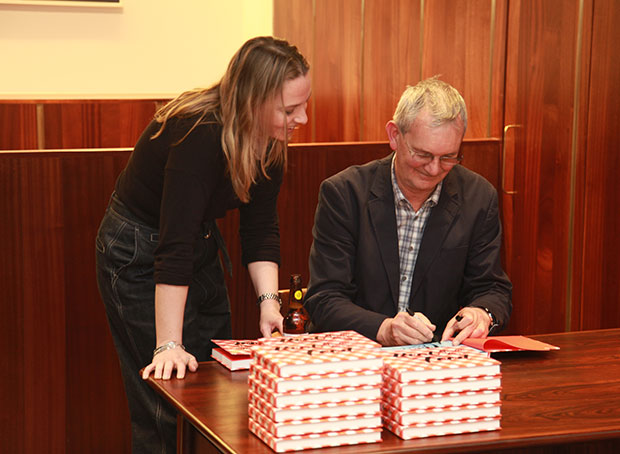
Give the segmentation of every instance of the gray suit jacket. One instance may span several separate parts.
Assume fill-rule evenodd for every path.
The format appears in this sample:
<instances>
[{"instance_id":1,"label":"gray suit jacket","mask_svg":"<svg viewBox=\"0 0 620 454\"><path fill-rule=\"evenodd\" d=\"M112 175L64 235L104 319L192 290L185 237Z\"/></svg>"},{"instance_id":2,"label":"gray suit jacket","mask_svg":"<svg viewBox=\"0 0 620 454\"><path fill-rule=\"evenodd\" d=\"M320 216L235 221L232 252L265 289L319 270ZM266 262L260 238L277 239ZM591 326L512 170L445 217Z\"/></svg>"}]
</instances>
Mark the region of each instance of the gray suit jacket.
<instances>
[{"instance_id":1,"label":"gray suit jacket","mask_svg":"<svg viewBox=\"0 0 620 454\"><path fill-rule=\"evenodd\" d=\"M398 308L399 278L399 254L394 199L390 176L391 156L360 166L353 166L327 179L321 184L313 231L314 239L309 258L310 280L304 303L312 318L312 331L331 331L352 329L374 340L383 319L396 315ZM424 313L437 327L436 332L441 335L447 322L463 306L486 307L494 314L501 328L507 324L512 309L511 300L512 286L500 264L501 230L498 211L497 192L489 182L479 175L457 164L445 177L438 205L432 209L423 236L413 276L410 309Z\"/></svg>"}]
</instances>

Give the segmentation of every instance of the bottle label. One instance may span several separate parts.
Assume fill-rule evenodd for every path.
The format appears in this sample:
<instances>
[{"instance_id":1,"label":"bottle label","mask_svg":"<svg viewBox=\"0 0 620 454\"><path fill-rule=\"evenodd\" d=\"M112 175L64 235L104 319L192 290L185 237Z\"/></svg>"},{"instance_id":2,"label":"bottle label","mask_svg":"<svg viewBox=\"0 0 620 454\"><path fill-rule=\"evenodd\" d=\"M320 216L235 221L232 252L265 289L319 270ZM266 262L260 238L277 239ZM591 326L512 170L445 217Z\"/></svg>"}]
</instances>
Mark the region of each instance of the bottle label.
<instances>
[{"instance_id":1,"label":"bottle label","mask_svg":"<svg viewBox=\"0 0 620 454\"><path fill-rule=\"evenodd\" d=\"M294 294L294 298L297 300L301 300L303 295L301 290L296 290Z\"/></svg>"}]
</instances>

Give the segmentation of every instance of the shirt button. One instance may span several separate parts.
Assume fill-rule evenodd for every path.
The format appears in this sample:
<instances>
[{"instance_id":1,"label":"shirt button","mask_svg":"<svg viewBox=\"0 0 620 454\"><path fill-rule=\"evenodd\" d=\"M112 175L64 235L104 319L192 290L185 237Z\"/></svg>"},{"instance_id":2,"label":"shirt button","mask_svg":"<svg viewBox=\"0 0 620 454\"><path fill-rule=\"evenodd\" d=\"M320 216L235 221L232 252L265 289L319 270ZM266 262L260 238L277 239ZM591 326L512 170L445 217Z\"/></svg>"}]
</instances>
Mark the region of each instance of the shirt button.
<instances>
[{"instance_id":1,"label":"shirt button","mask_svg":"<svg viewBox=\"0 0 620 454\"><path fill-rule=\"evenodd\" d=\"M402 276L401 281L404 282L407 280L407 276Z\"/></svg>"}]
</instances>

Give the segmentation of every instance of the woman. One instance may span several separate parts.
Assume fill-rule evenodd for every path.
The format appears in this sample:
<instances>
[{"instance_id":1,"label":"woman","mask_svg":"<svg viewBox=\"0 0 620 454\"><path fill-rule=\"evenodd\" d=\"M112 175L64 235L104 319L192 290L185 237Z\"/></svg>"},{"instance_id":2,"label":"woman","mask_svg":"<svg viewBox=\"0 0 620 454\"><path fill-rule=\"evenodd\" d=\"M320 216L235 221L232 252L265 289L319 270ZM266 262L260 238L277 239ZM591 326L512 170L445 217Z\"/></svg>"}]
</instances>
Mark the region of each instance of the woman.
<instances>
[{"instance_id":1,"label":"woman","mask_svg":"<svg viewBox=\"0 0 620 454\"><path fill-rule=\"evenodd\" d=\"M143 380L153 372L155 378L169 379L176 368L177 378L183 378L187 369L195 372L199 361L210 359L210 339L231 337L230 307L218 250L227 258L225 246L215 223L228 210L239 207L242 256L259 298L261 334L268 337L274 329L283 330L278 296L279 233L276 203L286 156L286 142L297 126L307 122L306 108L311 89L308 63L293 45L271 37L259 37L247 41L233 57L221 81L210 88L185 92L159 110L138 141L127 165L119 177L96 239L98 284L119 358L130 409L133 452L175 452L176 414L166 402L157 396ZM137 372L144 367L142 378Z\"/></svg>"}]
</instances>

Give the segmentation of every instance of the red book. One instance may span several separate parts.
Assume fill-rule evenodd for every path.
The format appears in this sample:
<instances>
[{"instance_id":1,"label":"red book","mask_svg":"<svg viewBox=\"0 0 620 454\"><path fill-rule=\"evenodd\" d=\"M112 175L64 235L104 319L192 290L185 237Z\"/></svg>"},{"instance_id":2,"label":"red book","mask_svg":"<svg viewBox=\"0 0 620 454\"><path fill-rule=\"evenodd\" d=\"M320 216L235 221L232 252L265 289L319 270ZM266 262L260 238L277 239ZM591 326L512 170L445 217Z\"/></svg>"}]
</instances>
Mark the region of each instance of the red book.
<instances>
[{"instance_id":1,"label":"red book","mask_svg":"<svg viewBox=\"0 0 620 454\"><path fill-rule=\"evenodd\" d=\"M334 388L325 388L321 389L298 391L293 391L282 393L275 392L267 386L261 383L252 376L250 376L248 381L249 385L249 390L255 393L267 402L275 407L283 408L292 406L308 404L317 404L333 402L337 403L347 401L372 400L381 398L381 390L380 386L372 386L368 385Z\"/></svg>"},{"instance_id":2,"label":"red book","mask_svg":"<svg viewBox=\"0 0 620 454\"><path fill-rule=\"evenodd\" d=\"M461 378L451 378L432 380L416 380L408 382L401 382L389 376L384 376L383 388L400 396L406 397L418 395L428 395L432 394L483 390L501 388L501 374L493 376L476 376Z\"/></svg>"},{"instance_id":3,"label":"red book","mask_svg":"<svg viewBox=\"0 0 620 454\"><path fill-rule=\"evenodd\" d=\"M500 417L494 418L485 418L446 422L414 424L409 426L399 424L392 420L384 417L383 426L401 438L406 440L410 439L457 434L496 430L500 429Z\"/></svg>"},{"instance_id":4,"label":"red book","mask_svg":"<svg viewBox=\"0 0 620 454\"><path fill-rule=\"evenodd\" d=\"M280 377L256 363L250 364L250 373L259 381L270 388L275 392L285 392L322 389L328 387L359 386L381 386L382 382L381 370L367 370L338 372L300 376Z\"/></svg>"},{"instance_id":5,"label":"red book","mask_svg":"<svg viewBox=\"0 0 620 454\"><path fill-rule=\"evenodd\" d=\"M484 404L491 404L500 405L501 399L500 392L500 388L476 391L454 392L435 394L422 394L405 397L400 396L384 388L382 393L383 402L388 404L400 411L410 411L414 410L438 408L453 406Z\"/></svg>"},{"instance_id":6,"label":"red book","mask_svg":"<svg viewBox=\"0 0 620 454\"><path fill-rule=\"evenodd\" d=\"M228 352L222 348L213 348L211 357L232 371L241 370L245 370L249 369L252 359L251 355L233 355Z\"/></svg>"},{"instance_id":7,"label":"red book","mask_svg":"<svg viewBox=\"0 0 620 454\"><path fill-rule=\"evenodd\" d=\"M559 347L532 339L524 336L516 335L514 336L493 336L486 338L471 338L465 339L462 343L468 346L491 353L496 352L525 351L542 351L559 350Z\"/></svg>"},{"instance_id":8,"label":"red book","mask_svg":"<svg viewBox=\"0 0 620 454\"><path fill-rule=\"evenodd\" d=\"M276 437L250 418L249 421L249 429L253 433L265 443L273 450L278 453L282 452L348 445L355 445L365 443L373 443L382 441L381 434L382 430L380 427L376 428L371 428L330 432L326 432L319 434L298 435L280 438Z\"/></svg>"},{"instance_id":9,"label":"red book","mask_svg":"<svg viewBox=\"0 0 620 454\"><path fill-rule=\"evenodd\" d=\"M501 408L499 402L445 407L438 407L404 411L399 410L384 402L382 406L382 416L404 426L418 424L462 422L466 420L485 418L494 418L502 416L500 412Z\"/></svg>"},{"instance_id":10,"label":"red book","mask_svg":"<svg viewBox=\"0 0 620 454\"><path fill-rule=\"evenodd\" d=\"M275 422L269 418L252 405L249 405L249 417L254 420L257 424L277 438L293 436L293 435L320 434L325 432L329 432L370 428L382 428L381 413L362 415L316 418L307 419L284 422Z\"/></svg>"}]
</instances>

